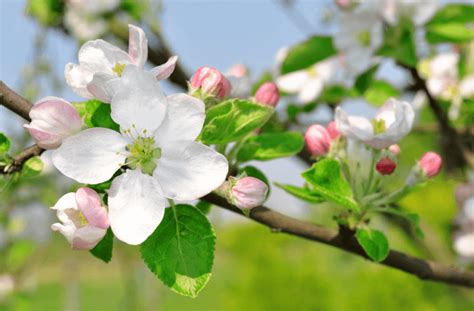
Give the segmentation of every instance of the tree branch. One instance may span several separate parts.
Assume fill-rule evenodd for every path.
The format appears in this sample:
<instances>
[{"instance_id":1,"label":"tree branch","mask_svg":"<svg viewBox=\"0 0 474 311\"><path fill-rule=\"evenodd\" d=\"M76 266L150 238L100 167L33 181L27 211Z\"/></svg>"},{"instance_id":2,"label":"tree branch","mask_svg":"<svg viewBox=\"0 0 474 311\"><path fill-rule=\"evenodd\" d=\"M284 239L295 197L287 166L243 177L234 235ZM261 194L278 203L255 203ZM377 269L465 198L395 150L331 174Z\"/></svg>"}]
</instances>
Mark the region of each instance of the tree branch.
<instances>
[{"instance_id":1,"label":"tree branch","mask_svg":"<svg viewBox=\"0 0 474 311\"><path fill-rule=\"evenodd\" d=\"M268 227L277 232L282 232L314 241L326 244L363 257L368 258L364 251L351 233L325 228L289 217L262 206L251 210L250 218ZM391 250L387 258L381 264L415 275L421 279L441 282L474 288L474 272L469 271L431 261L425 260L405 254L399 251ZM210 194L202 198L211 203L238 214L243 215L240 209L230 204L224 199L214 194Z\"/></svg>"},{"instance_id":2,"label":"tree branch","mask_svg":"<svg viewBox=\"0 0 474 311\"><path fill-rule=\"evenodd\" d=\"M31 121L29 116L29 112L33 105L26 99L20 95L15 92L6 85L5 85L3 81L0 81L0 105L4 106L8 109L14 112L26 120Z\"/></svg>"},{"instance_id":3,"label":"tree branch","mask_svg":"<svg viewBox=\"0 0 474 311\"><path fill-rule=\"evenodd\" d=\"M13 158L13 160L11 164L7 165L0 165L0 174L11 174L15 172L20 171L24 163L29 159L35 156L38 156L42 154L45 150L42 148L35 144L23 150L20 154Z\"/></svg>"}]
</instances>

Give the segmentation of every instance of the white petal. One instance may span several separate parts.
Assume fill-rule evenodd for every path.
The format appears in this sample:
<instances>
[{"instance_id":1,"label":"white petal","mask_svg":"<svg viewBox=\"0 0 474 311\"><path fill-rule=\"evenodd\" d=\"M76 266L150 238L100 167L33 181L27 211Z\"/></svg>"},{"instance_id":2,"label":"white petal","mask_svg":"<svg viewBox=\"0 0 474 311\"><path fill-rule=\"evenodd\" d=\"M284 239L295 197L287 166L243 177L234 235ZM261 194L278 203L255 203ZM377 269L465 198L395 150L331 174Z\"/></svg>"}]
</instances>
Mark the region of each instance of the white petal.
<instances>
[{"instance_id":1,"label":"white petal","mask_svg":"<svg viewBox=\"0 0 474 311\"><path fill-rule=\"evenodd\" d=\"M65 212L65 210L70 209L78 209L75 197L75 193L73 191L62 196L57 202L51 209L56 210L58 219L64 224L68 224L72 225L73 223L70 219Z\"/></svg>"},{"instance_id":2,"label":"white petal","mask_svg":"<svg viewBox=\"0 0 474 311\"><path fill-rule=\"evenodd\" d=\"M178 56L173 56L169 58L167 62L159 66L153 68L150 72L155 76L157 80L164 80L170 77L174 70L177 62L178 60Z\"/></svg>"},{"instance_id":3,"label":"white petal","mask_svg":"<svg viewBox=\"0 0 474 311\"><path fill-rule=\"evenodd\" d=\"M55 166L61 173L81 183L94 184L100 183L106 181L111 178L124 162L126 158L125 152L126 142L119 133L109 129L101 128L91 128L80 132L64 140L61 146L53 152L52 159Z\"/></svg>"},{"instance_id":4,"label":"white petal","mask_svg":"<svg viewBox=\"0 0 474 311\"><path fill-rule=\"evenodd\" d=\"M133 65L129 65L124 70L119 85L119 89L114 96L111 103L112 107L111 118L120 125L122 129L130 129L134 127L140 133L145 130L152 134L160 125L165 117L166 109L166 98L159 86L158 82L153 75L140 69Z\"/></svg>"},{"instance_id":5,"label":"white petal","mask_svg":"<svg viewBox=\"0 0 474 311\"><path fill-rule=\"evenodd\" d=\"M80 96L86 98L93 98L93 96L87 89L87 84L93 79L93 74L90 70L75 64L68 63L65 68L65 73L64 71L66 81L68 85L72 88L75 93Z\"/></svg>"},{"instance_id":6,"label":"white petal","mask_svg":"<svg viewBox=\"0 0 474 311\"><path fill-rule=\"evenodd\" d=\"M294 93L299 91L302 89L303 85L309 78L309 76L306 70L302 70L294 72L293 72L277 78L276 83L279 88L283 91L291 93Z\"/></svg>"},{"instance_id":7,"label":"white petal","mask_svg":"<svg viewBox=\"0 0 474 311\"><path fill-rule=\"evenodd\" d=\"M114 95L117 91L120 83L120 78L110 74L106 73L95 73L92 80L87 87L88 92L92 94L94 98L98 99L105 103L110 103Z\"/></svg>"},{"instance_id":8,"label":"white petal","mask_svg":"<svg viewBox=\"0 0 474 311\"><path fill-rule=\"evenodd\" d=\"M129 47L128 52L131 62L140 68L143 67L147 60L148 54L148 42L145 34L143 30L139 27L129 24Z\"/></svg>"},{"instance_id":9,"label":"white petal","mask_svg":"<svg viewBox=\"0 0 474 311\"><path fill-rule=\"evenodd\" d=\"M103 40L99 39L97 40L89 41L84 44L79 51L78 56L80 66L93 73L100 72L113 74L112 70L117 63L124 64L129 64L130 60L127 53L115 46Z\"/></svg>"},{"instance_id":10,"label":"white petal","mask_svg":"<svg viewBox=\"0 0 474 311\"><path fill-rule=\"evenodd\" d=\"M202 144L192 141L177 141L170 144L163 146L161 157L157 163L158 165L153 176L157 178L163 190L165 197L178 200L191 200L199 198L209 193L219 187L225 180L228 170L228 163L225 157L212 149Z\"/></svg>"},{"instance_id":11,"label":"white petal","mask_svg":"<svg viewBox=\"0 0 474 311\"><path fill-rule=\"evenodd\" d=\"M166 144L167 141L186 140L195 140L201 131L205 120L205 106L202 101L187 94L175 94L167 97L167 107L166 116L163 122L155 133L155 140L158 145Z\"/></svg>"},{"instance_id":12,"label":"white petal","mask_svg":"<svg viewBox=\"0 0 474 311\"><path fill-rule=\"evenodd\" d=\"M102 240L106 233L107 229L100 228L92 226L87 226L77 229L74 234L71 245L73 249L78 250L91 250Z\"/></svg>"},{"instance_id":13,"label":"white petal","mask_svg":"<svg viewBox=\"0 0 474 311\"><path fill-rule=\"evenodd\" d=\"M470 98L474 97L474 74L464 77L464 78L461 82L459 87L461 96L465 98Z\"/></svg>"},{"instance_id":14,"label":"white petal","mask_svg":"<svg viewBox=\"0 0 474 311\"><path fill-rule=\"evenodd\" d=\"M315 78L310 80L309 80L304 84L302 89L298 96L298 98L301 102L306 103L310 102L316 99L320 94L322 90L324 85L322 79L318 77Z\"/></svg>"},{"instance_id":15,"label":"white petal","mask_svg":"<svg viewBox=\"0 0 474 311\"><path fill-rule=\"evenodd\" d=\"M129 244L136 245L141 243L147 239L154 231L161 221L164 215L165 201L160 185L153 177L142 173L138 170L128 170L126 173L115 178L110 189L108 198L109 210L109 218L113 232L117 238Z\"/></svg>"},{"instance_id":16,"label":"white petal","mask_svg":"<svg viewBox=\"0 0 474 311\"><path fill-rule=\"evenodd\" d=\"M364 141L364 142L373 138L373 129L372 125L368 119L362 117L354 116L348 116L339 106L336 110L336 114L335 119L337 128L343 135L347 137Z\"/></svg>"}]
</instances>

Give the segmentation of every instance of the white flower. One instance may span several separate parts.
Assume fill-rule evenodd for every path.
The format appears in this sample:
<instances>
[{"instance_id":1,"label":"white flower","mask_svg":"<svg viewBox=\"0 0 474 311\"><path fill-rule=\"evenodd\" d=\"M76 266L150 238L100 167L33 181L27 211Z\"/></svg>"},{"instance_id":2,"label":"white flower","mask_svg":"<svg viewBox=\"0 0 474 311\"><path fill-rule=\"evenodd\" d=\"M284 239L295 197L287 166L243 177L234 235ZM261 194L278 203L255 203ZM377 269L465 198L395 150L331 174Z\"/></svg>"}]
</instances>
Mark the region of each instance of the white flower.
<instances>
[{"instance_id":1,"label":"white flower","mask_svg":"<svg viewBox=\"0 0 474 311\"><path fill-rule=\"evenodd\" d=\"M474 98L474 74L470 74L470 75L464 77L461 81L459 87L460 95L464 98Z\"/></svg>"},{"instance_id":2,"label":"white flower","mask_svg":"<svg viewBox=\"0 0 474 311\"><path fill-rule=\"evenodd\" d=\"M334 43L338 50L344 54L347 66L352 73L355 74L363 72L371 66L374 62L373 55L376 50L380 47L383 41L383 25L376 12L373 7L356 10L352 12L342 13L338 31L334 37Z\"/></svg>"},{"instance_id":3,"label":"white flower","mask_svg":"<svg viewBox=\"0 0 474 311\"><path fill-rule=\"evenodd\" d=\"M346 137L359 140L372 147L378 149L386 148L402 139L411 130L414 119L414 111L410 104L391 98L378 110L374 119L370 120L364 117L354 116L348 116L339 106L336 110L336 114L335 118L337 129Z\"/></svg>"},{"instance_id":4,"label":"white flower","mask_svg":"<svg viewBox=\"0 0 474 311\"><path fill-rule=\"evenodd\" d=\"M304 103L310 102L319 96L325 86L333 80L336 71L339 65L339 57L332 57L323 61L319 62L307 69L292 72L277 78L276 83L279 89L285 92L298 94L298 100Z\"/></svg>"},{"instance_id":5,"label":"white flower","mask_svg":"<svg viewBox=\"0 0 474 311\"><path fill-rule=\"evenodd\" d=\"M124 69L118 90L111 103L113 120L120 125L121 134L106 128L93 128L85 130L65 140L60 148L53 153L53 163L65 175L82 183L96 184L109 180L120 167L126 165L130 168L125 173L114 179L108 196L109 217L114 234L121 240L130 244L140 244L154 231L163 218L165 205L165 198L179 200L192 200L204 196L222 184L226 178L228 167L226 158L212 149L195 141L203 126L205 118L204 102L185 94L177 94L166 97L162 92L154 76L133 66L128 66Z\"/></svg>"},{"instance_id":6,"label":"white flower","mask_svg":"<svg viewBox=\"0 0 474 311\"><path fill-rule=\"evenodd\" d=\"M430 59L421 62L419 67L422 75L427 78L427 85L428 89L433 96L440 97L446 100L448 100L452 98L458 82L458 68L459 54L454 52L440 54Z\"/></svg>"},{"instance_id":7,"label":"white flower","mask_svg":"<svg viewBox=\"0 0 474 311\"><path fill-rule=\"evenodd\" d=\"M101 204L99 195L93 189L82 187L75 193L71 192L61 197L52 209L56 210L58 218L62 223L56 223L51 226L52 230L57 231L64 235L73 249L80 250L89 250L95 247L102 239L105 235L109 224L107 217L107 211Z\"/></svg>"},{"instance_id":8,"label":"white flower","mask_svg":"<svg viewBox=\"0 0 474 311\"><path fill-rule=\"evenodd\" d=\"M438 8L438 0L409 1L403 0L377 0L380 12L383 17L389 24L393 25L399 22L401 17L407 17L414 21L414 25L422 25L428 21L434 14Z\"/></svg>"},{"instance_id":9,"label":"white flower","mask_svg":"<svg viewBox=\"0 0 474 311\"><path fill-rule=\"evenodd\" d=\"M104 102L109 103L113 96L125 66L132 64L142 69L147 61L148 51L148 43L144 31L140 28L133 25L129 25L129 46L128 53L105 41L100 39L86 42L80 49L78 54L79 64L68 63L65 68L65 75L66 81L78 95L87 98L97 98ZM173 71L177 60L177 56L173 56L164 64L153 69L152 72L159 81L168 78Z\"/></svg>"}]
</instances>

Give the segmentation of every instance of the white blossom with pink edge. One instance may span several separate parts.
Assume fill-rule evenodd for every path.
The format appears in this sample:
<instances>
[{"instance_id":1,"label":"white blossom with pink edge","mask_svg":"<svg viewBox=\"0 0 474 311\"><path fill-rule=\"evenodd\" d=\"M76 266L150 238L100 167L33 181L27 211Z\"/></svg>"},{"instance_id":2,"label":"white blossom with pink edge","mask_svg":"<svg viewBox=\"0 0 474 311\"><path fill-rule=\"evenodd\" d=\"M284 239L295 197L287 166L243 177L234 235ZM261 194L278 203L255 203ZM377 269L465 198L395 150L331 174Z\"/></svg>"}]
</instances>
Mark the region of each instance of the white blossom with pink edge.
<instances>
[{"instance_id":1,"label":"white blossom with pink edge","mask_svg":"<svg viewBox=\"0 0 474 311\"><path fill-rule=\"evenodd\" d=\"M31 119L30 123L24 125L38 145L45 149L54 149L60 146L61 142L66 138L80 131L83 124L80 115L74 107L67 101L61 98L55 97L46 97L36 102L29 113Z\"/></svg>"},{"instance_id":2,"label":"white blossom with pink edge","mask_svg":"<svg viewBox=\"0 0 474 311\"><path fill-rule=\"evenodd\" d=\"M110 224L115 236L126 243L136 245L142 243L156 228L164 217L165 198L184 201L197 199L211 192L223 183L229 170L226 158L209 147L195 141L202 129L205 118L205 107L202 101L186 94L177 94L166 97L159 87L159 83L151 73L145 72L133 65L129 65L125 68L116 93L111 103L111 118L120 125L121 133L105 128L90 128L66 139L60 148L53 152L53 163L63 174L81 183L96 184L109 180L120 167L126 166L127 171L113 180L108 199Z\"/></svg>"},{"instance_id":3,"label":"white blossom with pink edge","mask_svg":"<svg viewBox=\"0 0 474 311\"><path fill-rule=\"evenodd\" d=\"M91 99L96 98L104 102L109 103L117 90L116 87L126 65L134 65L142 69L147 61L148 53L148 42L144 31L139 27L133 25L129 25L129 42L128 53L109 43L101 39L86 42L79 51L78 56L79 64L68 63L65 68L65 76L67 84L80 96ZM173 55L166 63L151 70L158 80L167 79L174 70L177 61L177 57Z\"/></svg>"},{"instance_id":4,"label":"white blossom with pink edge","mask_svg":"<svg viewBox=\"0 0 474 311\"><path fill-rule=\"evenodd\" d=\"M337 107L335 119L337 130L344 136L361 141L370 146L376 149L381 149L386 148L398 142L411 131L415 115L412 106L406 102L391 98L379 109L374 118L370 120L364 117L356 116L349 116L339 107Z\"/></svg>"},{"instance_id":5,"label":"white blossom with pink edge","mask_svg":"<svg viewBox=\"0 0 474 311\"><path fill-rule=\"evenodd\" d=\"M105 235L109 225L106 208L102 205L99 195L93 190L86 187L77 189L76 193L71 192L61 197L52 209L57 210L57 216L61 223L56 223L51 226L52 230L57 231L63 234L74 250L89 250L95 247L102 239Z\"/></svg>"}]
</instances>

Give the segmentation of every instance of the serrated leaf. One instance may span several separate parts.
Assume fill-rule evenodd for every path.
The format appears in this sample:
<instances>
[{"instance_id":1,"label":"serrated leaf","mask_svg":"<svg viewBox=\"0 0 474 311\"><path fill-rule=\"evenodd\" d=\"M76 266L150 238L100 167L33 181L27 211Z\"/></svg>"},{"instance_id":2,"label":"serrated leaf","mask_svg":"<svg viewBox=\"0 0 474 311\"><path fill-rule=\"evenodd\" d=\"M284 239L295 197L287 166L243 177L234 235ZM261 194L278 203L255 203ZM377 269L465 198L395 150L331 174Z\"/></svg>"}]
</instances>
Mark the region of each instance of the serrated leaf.
<instances>
[{"instance_id":1,"label":"serrated leaf","mask_svg":"<svg viewBox=\"0 0 474 311\"><path fill-rule=\"evenodd\" d=\"M10 140L4 133L0 132L0 154L7 153L9 150L11 146L11 142Z\"/></svg>"},{"instance_id":2,"label":"serrated leaf","mask_svg":"<svg viewBox=\"0 0 474 311\"><path fill-rule=\"evenodd\" d=\"M163 220L155 231L141 246L141 251L142 257L149 269L166 285L176 292L183 295L195 298L207 283L210 277L214 258L215 236L213 229L205 216L198 210L190 205L177 205L166 209Z\"/></svg>"},{"instance_id":3,"label":"serrated leaf","mask_svg":"<svg viewBox=\"0 0 474 311\"><path fill-rule=\"evenodd\" d=\"M301 151L304 146L304 137L298 132L282 132L280 133L265 133L250 137L245 141L239 150L237 157L238 161L243 162L254 160L265 161L294 155Z\"/></svg>"},{"instance_id":4,"label":"serrated leaf","mask_svg":"<svg viewBox=\"0 0 474 311\"><path fill-rule=\"evenodd\" d=\"M318 62L336 54L337 52L333 44L332 37L328 36L314 36L296 45L291 48L282 64L281 69L282 74L284 74L307 68L312 65Z\"/></svg>"},{"instance_id":5,"label":"serrated leaf","mask_svg":"<svg viewBox=\"0 0 474 311\"><path fill-rule=\"evenodd\" d=\"M23 177L28 178L30 178L35 177L39 175L43 169L44 165L40 157L38 155L27 160L23 165L21 173Z\"/></svg>"},{"instance_id":6,"label":"serrated leaf","mask_svg":"<svg viewBox=\"0 0 474 311\"><path fill-rule=\"evenodd\" d=\"M383 261L388 255L390 250L388 241L383 232L377 230L373 230L366 228L359 228L356 232L356 238L359 244L361 245L368 257L377 262Z\"/></svg>"},{"instance_id":7,"label":"serrated leaf","mask_svg":"<svg viewBox=\"0 0 474 311\"><path fill-rule=\"evenodd\" d=\"M383 105L389 97L399 97L401 92L389 83L385 81L381 80L375 80L370 84L364 93L365 99L370 103L374 105L379 106Z\"/></svg>"},{"instance_id":8,"label":"serrated leaf","mask_svg":"<svg viewBox=\"0 0 474 311\"><path fill-rule=\"evenodd\" d=\"M90 253L99 259L107 263L111 260L112 257L113 243L114 236L111 229L109 228L106 233L106 234L102 240L91 250L90 249Z\"/></svg>"},{"instance_id":9,"label":"serrated leaf","mask_svg":"<svg viewBox=\"0 0 474 311\"><path fill-rule=\"evenodd\" d=\"M199 211L205 215L209 214L210 210L211 212L212 204L206 201L204 201L200 200L196 205L196 207Z\"/></svg>"},{"instance_id":10,"label":"serrated leaf","mask_svg":"<svg viewBox=\"0 0 474 311\"><path fill-rule=\"evenodd\" d=\"M352 191L346 180L342 177L339 162L336 160L327 158L316 163L308 170L302 173L302 177L313 187L314 192L318 194L328 201L331 201L346 208L358 211L359 207L353 196Z\"/></svg>"},{"instance_id":11,"label":"serrated leaf","mask_svg":"<svg viewBox=\"0 0 474 311\"><path fill-rule=\"evenodd\" d=\"M312 203L316 204L324 202L325 200L323 197L316 192L311 190L312 189L303 188L295 186L282 184L278 183L275 183L275 185L286 191L288 193L302 200Z\"/></svg>"},{"instance_id":12,"label":"serrated leaf","mask_svg":"<svg viewBox=\"0 0 474 311\"><path fill-rule=\"evenodd\" d=\"M253 131L261 127L266 123L273 113L273 108L255 103L246 100L232 99L223 102L215 106L210 108L207 112L205 124L200 137L201 141L206 144L223 144L238 140L244 137Z\"/></svg>"}]
</instances>

